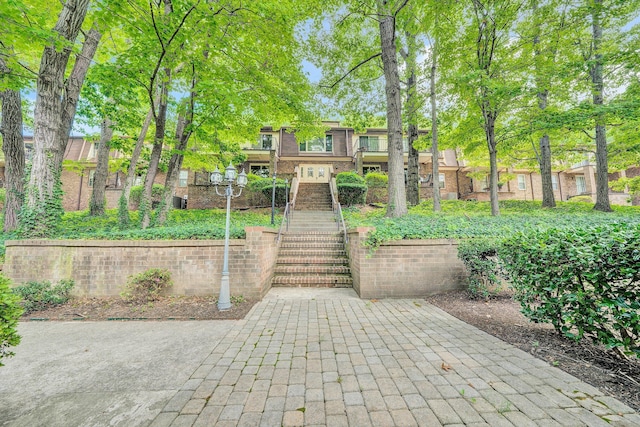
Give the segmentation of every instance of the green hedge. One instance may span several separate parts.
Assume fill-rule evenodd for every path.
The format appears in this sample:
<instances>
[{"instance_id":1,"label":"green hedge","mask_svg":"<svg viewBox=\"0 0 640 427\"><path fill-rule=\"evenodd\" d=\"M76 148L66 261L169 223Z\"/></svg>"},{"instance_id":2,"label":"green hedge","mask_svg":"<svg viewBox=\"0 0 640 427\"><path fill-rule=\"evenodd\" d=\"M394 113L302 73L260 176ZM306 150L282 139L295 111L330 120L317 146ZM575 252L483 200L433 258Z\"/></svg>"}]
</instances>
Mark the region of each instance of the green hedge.
<instances>
[{"instance_id":1,"label":"green hedge","mask_svg":"<svg viewBox=\"0 0 640 427\"><path fill-rule=\"evenodd\" d=\"M501 260L516 291L516 299L520 302L525 316L534 321L551 323L559 333L576 340L586 337L607 346L640 356L640 225L616 224L605 226L568 230L553 229L525 234L521 233L505 241L500 253Z\"/></svg>"},{"instance_id":2,"label":"green hedge","mask_svg":"<svg viewBox=\"0 0 640 427\"><path fill-rule=\"evenodd\" d=\"M458 248L458 257L464 264L469 275L467 280L469 296L474 299L482 297L486 299L498 293L502 288L502 276L498 256L498 246L495 240L482 239L460 241Z\"/></svg>"},{"instance_id":3,"label":"green hedge","mask_svg":"<svg viewBox=\"0 0 640 427\"><path fill-rule=\"evenodd\" d=\"M341 172L336 175L336 185L345 184L355 184L366 185L365 180L361 176L354 172Z\"/></svg>"},{"instance_id":4,"label":"green hedge","mask_svg":"<svg viewBox=\"0 0 640 427\"><path fill-rule=\"evenodd\" d=\"M379 172L371 172L366 174L364 178L366 183L369 188L387 187L388 183L388 177L386 174Z\"/></svg>"},{"instance_id":5,"label":"green hedge","mask_svg":"<svg viewBox=\"0 0 640 427\"><path fill-rule=\"evenodd\" d=\"M337 184L338 194L338 199L343 206L351 206L366 203L367 186L362 184Z\"/></svg>"}]
</instances>

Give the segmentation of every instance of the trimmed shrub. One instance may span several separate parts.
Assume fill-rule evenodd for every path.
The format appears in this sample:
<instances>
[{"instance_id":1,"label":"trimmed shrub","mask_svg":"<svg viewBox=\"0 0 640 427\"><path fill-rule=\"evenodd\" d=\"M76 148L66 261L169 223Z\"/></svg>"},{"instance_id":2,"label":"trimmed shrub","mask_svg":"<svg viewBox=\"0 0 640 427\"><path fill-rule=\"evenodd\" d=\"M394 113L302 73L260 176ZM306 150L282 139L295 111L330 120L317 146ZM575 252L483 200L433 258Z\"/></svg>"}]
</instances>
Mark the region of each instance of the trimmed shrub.
<instances>
[{"instance_id":1,"label":"trimmed shrub","mask_svg":"<svg viewBox=\"0 0 640 427\"><path fill-rule=\"evenodd\" d=\"M338 201L344 206L349 206L366 203L367 186L364 179L361 176L354 172L341 172L336 175L336 184L338 192Z\"/></svg>"},{"instance_id":2,"label":"trimmed shrub","mask_svg":"<svg viewBox=\"0 0 640 427\"><path fill-rule=\"evenodd\" d=\"M365 204L366 202L367 189L366 185L360 184L337 184L338 194L338 198L340 202L343 206L350 206L360 204Z\"/></svg>"},{"instance_id":3,"label":"trimmed shrub","mask_svg":"<svg viewBox=\"0 0 640 427\"><path fill-rule=\"evenodd\" d=\"M640 225L614 224L599 227L568 230L556 229L517 235L507 240L500 252L500 257L514 287L524 315L535 322L550 322L559 333L576 340L586 337L622 352L640 355Z\"/></svg>"},{"instance_id":4,"label":"trimmed shrub","mask_svg":"<svg viewBox=\"0 0 640 427\"><path fill-rule=\"evenodd\" d=\"M136 275L129 276L127 283L120 295L125 301L137 303L145 303L158 300L161 292L169 287L173 285L170 270L153 268L140 273Z\"/></svg>"},{"instance_id":5,"label":"trimmed shrub","mask_svg":"<svg viewBox=\"0 0 640 427\"><path fill-rule=\"evenodd\" d=\"M247 190L254 194L262 196L260 198L270 205L273 193L273 178L265 178L257 177L249 182L245 191ZM285 180L277 178L276 181L276 187L275 202L276 206L284 206L286 203L286 194L285 189L290 191L290 186L285 186Z\"/></svg>"},{"instance_id":6,"label":"trimmed shrub","mask_svg":"<svg viewBox=\"0 0 640 427\"><path fill-rule=\"evenodd\" d=\"M13 356L15 354L8 348L18 345L21 339L17 332L17 324L23 310L19 303L20 297L10 290L11 280L0 273L0 366L3 366L2 359Z\"/></svg>"},{"instance_id":7,"label":"trimmed shrub","mask_svg":"<svg viewBox=\"0 0 640 427\"><path fill-rule=\"evenodd\" d=\"M55 285L48 281L38 282L32 281L23 286L14 287L14 293L18 295L21 299L21 303L24 309L25 314L35 311L43 310L53 306L64 304L69 300L71 291L75 285L74 281L70 279L60 281Z\"/></svg>"},{"instance_id":8,"label":"trimmed shrub","mask_svg":"<svg viewBox=\"0 0 640 427\"><path fill-rule=\"evenodd\" d=\"M501 270L498 257L498 245L495 240L479 239L473 239L460 242L458 249L458 257L464 264L469 275L468 280L468 291L469 295L472 299L481 298L487 299L497 294L502 288L502 279Z\"/></svg>"},{"instance_id":9,"label":"trimmed shrub","mask_svg":"<svg viewBox=\"0 0 640 427\"><path fill-rule=\"evenodd\" d=\"M388 177L386 174L379 172L370 172L366 174L364 178L367 186L370 188L387 187L388 183Z\"/></svg>"},{"instance_id":10,"label":"trimmed shrub","mask_svg":"<svg viewBox=\"0 0 640 427\"><path fill-rule=\"evenodd\" d=\"M583 195L579 196L571 197L568 201L568 202L575 203L593 203L593 200L591 196Z\"/></svg>"},{"instance_id":11,"label":"trimmed shrub","mask_svg":"<svg viewBox=\"0 0 640 427\"><path fill-rule=\"evenodd\" d=\"M336 185L345 184L365 184L365 180L359 175L355 172L341 172L336 175Z\"/></svg>"}]
</instances>

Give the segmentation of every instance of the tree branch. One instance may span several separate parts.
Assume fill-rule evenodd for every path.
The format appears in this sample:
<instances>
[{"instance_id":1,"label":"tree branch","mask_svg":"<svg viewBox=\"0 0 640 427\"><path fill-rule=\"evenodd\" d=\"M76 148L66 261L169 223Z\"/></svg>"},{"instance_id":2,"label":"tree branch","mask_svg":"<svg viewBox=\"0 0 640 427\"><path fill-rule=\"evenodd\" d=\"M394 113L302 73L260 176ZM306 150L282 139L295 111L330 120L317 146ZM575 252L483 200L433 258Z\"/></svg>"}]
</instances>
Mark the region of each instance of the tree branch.
<instances>
[{"instance_id":1,"label":"tree branch","mask_svg":"<svg viewBox=\"0 0 640 427\"><path fill-rule=\"evenodd\" d=\"M383 55L379 52L362 61L353 67L344 75L330 86L324 85L320 85L320 87L331 89L332 89L343 80L360 67L372 60Z\"/></svg>"}]
</instances>

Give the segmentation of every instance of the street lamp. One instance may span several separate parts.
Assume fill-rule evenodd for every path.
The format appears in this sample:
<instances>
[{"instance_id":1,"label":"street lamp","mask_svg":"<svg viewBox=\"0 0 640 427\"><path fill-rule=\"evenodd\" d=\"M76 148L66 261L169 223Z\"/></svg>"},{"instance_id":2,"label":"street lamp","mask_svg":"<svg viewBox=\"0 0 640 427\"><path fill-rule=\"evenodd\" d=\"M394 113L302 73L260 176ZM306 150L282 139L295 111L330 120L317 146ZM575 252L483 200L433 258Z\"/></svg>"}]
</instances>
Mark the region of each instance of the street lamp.
<instances>
[{"instance_id":1,"label":"street lamp","mask_svg":"<svg viewBox=\"0 0 640 427\"><path fill-rule=\"evenodd\" d=\"M275 200L276 182L276 174L275 171L273 175L272 190L272 200L271 219L271 225L274 225L275 204Z\"/></svg>"},{"instance_id":2,"label":"street lamp","mask_svg":"<svg viewBox=\"0 0 640 427\"><path fill-rule=\"evenodd\" d=\"M220 294L217 306L220 311L226 310L231 308L229 285L229 270L228 266L229 244L230 214L231 198L239 197L247 183L247 176L244 170L238 175L236 169L230 162L229 166L225 169L224 178L217 165L210 177L210 181L215 187L216 194L222 197L226 197L226 214L225 237L224 255ZM234 180L239 189L238 193L234 195L233 188ZM220 193L218 189L218 185L224 185L225 189L224 193Z\"/></svg>"}]
</instances>

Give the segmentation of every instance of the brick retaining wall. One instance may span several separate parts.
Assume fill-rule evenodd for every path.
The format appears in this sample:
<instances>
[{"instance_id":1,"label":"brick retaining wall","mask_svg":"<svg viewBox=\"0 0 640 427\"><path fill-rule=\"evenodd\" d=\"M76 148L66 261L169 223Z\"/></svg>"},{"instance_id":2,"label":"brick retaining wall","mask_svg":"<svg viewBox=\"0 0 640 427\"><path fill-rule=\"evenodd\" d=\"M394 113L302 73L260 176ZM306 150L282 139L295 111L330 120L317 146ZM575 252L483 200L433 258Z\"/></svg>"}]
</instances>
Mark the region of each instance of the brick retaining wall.
<instances>
[{"instance_id":1,"label":"brick retaining wall","mask_svg":"<svg viewBox=\"0 0 640 427\"><path fill-rule=\"evenodd\" d=\"M72 279L76 282L74 294L80 296L118 296L129 275L137 274L150 268L161 268L170 270L174 284L168 293L178 295L218 295L223 262L224 240L139 241L22 240L24 241L6 241L6 253L3 273L17 285L32 281ZM278 249L275 239L277 232L263 227L246 227L246 239L230 240L229 257L230 287L231 295L242 295L247 298L262 298L269 289Z\"/></svg>"},{"instance_id":2,"label":"brick retaining wall","mask_svg":"<svg viewBox=\"0 0 640 427\"><path fill-rule=\"evenodd\" d=\"M450 290L463 288L466 275L464 264L457 258L457 241L447 239L389 241L381 245L371 256L367 256L369 250L362 246L368 232L375 229L370 227L359 227L349 231L349 241L348 248L354 288L361 298L414 298L427 296Z\"/></svg>"}]
</instances>

